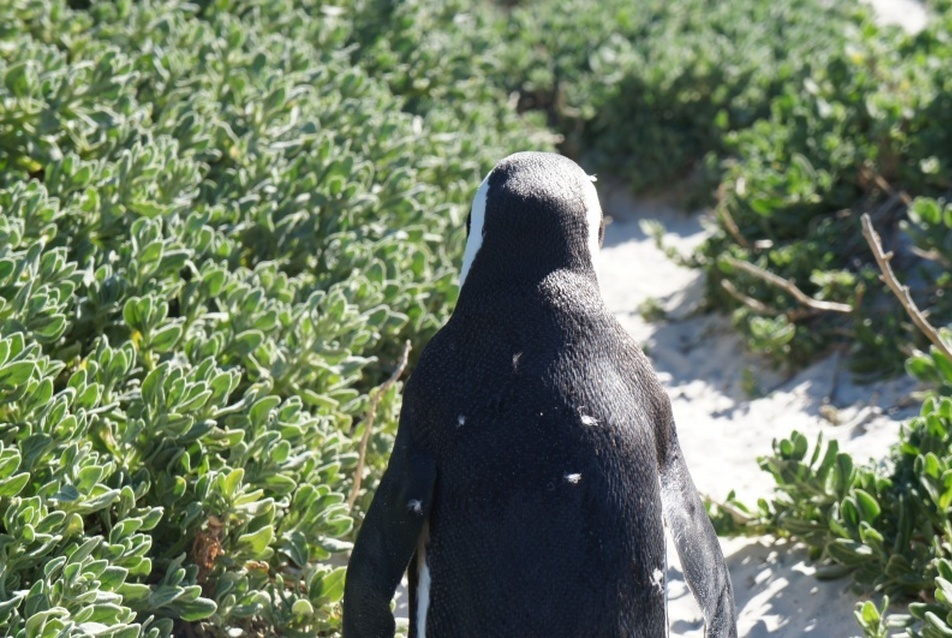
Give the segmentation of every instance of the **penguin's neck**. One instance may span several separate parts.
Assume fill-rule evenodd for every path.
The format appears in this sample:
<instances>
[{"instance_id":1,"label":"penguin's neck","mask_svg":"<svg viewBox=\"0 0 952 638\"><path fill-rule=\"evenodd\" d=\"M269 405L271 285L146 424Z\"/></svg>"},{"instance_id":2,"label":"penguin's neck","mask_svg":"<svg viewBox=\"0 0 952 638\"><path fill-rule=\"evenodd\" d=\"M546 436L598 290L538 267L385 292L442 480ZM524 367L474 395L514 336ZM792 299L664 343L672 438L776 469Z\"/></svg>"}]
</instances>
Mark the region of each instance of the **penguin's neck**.
<instances>
[{"instance_id":1,"label":"penguin's neck","mask_svg":"<svg viewBox=\"0 0 952 638\"><path fill-rule=\"evenodd\" d=\"M505 270L498 269L488 270L477 268L470 272L460 289L457 307L495 306L508 303L531 303L531 299L560 299L570 303L581 303L585 305L602 302L598 278L590 264L576 266L542 269L529 266Z\"/></svg>"}]
</instances>

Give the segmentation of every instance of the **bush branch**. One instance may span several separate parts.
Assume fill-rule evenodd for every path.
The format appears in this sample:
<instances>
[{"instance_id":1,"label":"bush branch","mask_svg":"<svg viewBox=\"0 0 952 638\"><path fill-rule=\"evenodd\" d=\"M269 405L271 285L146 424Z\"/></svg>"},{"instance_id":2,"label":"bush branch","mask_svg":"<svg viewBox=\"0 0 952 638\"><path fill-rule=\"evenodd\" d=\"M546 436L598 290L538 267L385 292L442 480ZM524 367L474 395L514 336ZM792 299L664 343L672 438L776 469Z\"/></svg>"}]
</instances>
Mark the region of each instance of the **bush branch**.
<instances>
[{"instance_id":1,"label":"bush branch","mask_svg":"<svg viewBox=\"0 0 952 638\"><path fill-rule=\"evenodd\" d=\"M730 280L723 278L720 282L721 287L732 297L753 310L757 313L763 315L769 315L773 316L781 313L758 300L742 293L736 288Z\"/></svg>"},{"instance_id":2,"label":"bush branch","mask_svg":"<svg viewBox=\"0 0 952 638\"><path fill-rule=\"evenodd\" d=\"M402 354L393 373L384 383L375 390L371 399L363 434L360 440L358 461L354 473L353 485L348 500L348 508L352 510L360 489L365 465L367 449L376 416L376 410L383 396L403 373L407 365L412 342L407 340Z\"/></svg>"},{"instance_id":3,"label":"bush branch","mask_svg":"<svg viewBox=\"0 0 952 638\"><path fill-rule=\"evenodd\" d=\"M919 329L945 357L952 361L952 352L947 345L938 334L934 327L928 322L911 297L908 287L900 284L893 271L889 262L893 256L892 252L884 253L880 238L873 227L868 213L861 215L862 233L868 244L881 271L881 278L897 298L914 323Z\"/></svg>"},{"instance_id":4,"label":"bush branch","mask_svg":"<svg viewBox=\"0 0 952 638\"><path fill-rule=\"evenodd\" d=\"M729 211L727 202L726 187L726 182L717 190L718 202L715 211L715 215L719 217L727 230L737 243L748 250L751 246L743 235Z\"/></svg>"},{"instance_id":5,"label":"bush branch","mask_svg":"<svg viewBox=\"0 0 952 638\"><path fill-rule=\"evenodd\" d=\"M849 313L853 311L853 307L848 304L818 300L807 295L792 282L751 263L727 256L727 261L734 267L754 276L769 284L782 289L790 294L800 303L814 310L844 313Z\"/></svg>"},{"instance_id":6,"label":"bush branch","mask_svg":"<svg viewBox=\"0 0 952 638\"><path fill-rule=\"evenodd\" d=\"M899 200L907 207L911 205L913 199L904 191L896 191L882 175L872 169L868 166L860 166L860 177L868 182L871 182L888 195L893 200Z\"/></svg>"}]
</instances>

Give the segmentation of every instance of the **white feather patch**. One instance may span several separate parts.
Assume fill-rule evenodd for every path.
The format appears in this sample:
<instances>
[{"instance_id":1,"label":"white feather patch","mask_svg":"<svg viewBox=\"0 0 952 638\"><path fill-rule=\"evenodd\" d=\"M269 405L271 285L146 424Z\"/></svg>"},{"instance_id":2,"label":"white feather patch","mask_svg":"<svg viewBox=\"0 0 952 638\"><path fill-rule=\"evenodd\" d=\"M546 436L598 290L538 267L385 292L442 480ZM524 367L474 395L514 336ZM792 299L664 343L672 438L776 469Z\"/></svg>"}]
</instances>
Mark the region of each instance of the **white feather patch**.
<instances>
[{"instance_id":1,"label":"white feather patch","mask_svg":"<svg viewBox=\"0 0 952 638\"><path fill-rule=\"evenodd\" d=\"M587 243L593 268L596 274L596 279L598 276L598 257L600 252L599 239L599 233L601 226L603 214L596 189L592 182L586 181L582 183L583 197L585 204L588 226L588 232Z\"/></svg>"},{"instance_id":2,"label":"white feather patch","mask_svg":"<svg viewBox=\"0 0 952 638\"><path fill-rule=\"evenodd\" d=\"M479 187L474 198L470 214L469 234L467 239L460 276L459 286L462 287L475 258L482 244L486 209L489 186L488 174Z\"/></svg>"},{"instance_id":3,"label":"white feather patch","mask_svg":"<svg viewBox=\"0 0 952 638\"><path fill-rule=\"evenodd\" d=\"M417 638L426 638L426 622L430 598L431 576L426 560L426 547L429 535L428 530L428 523L424 523L417 551L417 564L418 578L416 590L417 606L416 613Z\"/></svg>"}]
</instances>

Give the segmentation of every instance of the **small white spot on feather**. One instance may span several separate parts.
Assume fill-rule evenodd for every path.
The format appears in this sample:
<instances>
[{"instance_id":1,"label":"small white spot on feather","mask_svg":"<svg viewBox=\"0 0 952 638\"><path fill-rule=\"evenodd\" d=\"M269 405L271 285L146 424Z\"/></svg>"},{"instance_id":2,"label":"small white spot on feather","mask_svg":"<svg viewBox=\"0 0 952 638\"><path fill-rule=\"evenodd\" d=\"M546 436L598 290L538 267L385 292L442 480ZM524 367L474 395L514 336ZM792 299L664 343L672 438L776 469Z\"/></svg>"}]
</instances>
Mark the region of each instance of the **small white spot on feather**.
<instances>
[{"instance_id":1,"label":"small white spot on feather","mask_svg":"<svg viewBox=\"0 0 952 638\"><path fill-rule=\"evenodd\" d=\"M659 568L655 568L652 574L652 580L651 584L656 588L664 595L664 577L663 573Z\"/></svg>"},{"instance_id":2,"label":"small white spot on feather","mask_svg":"<svg viewBox=\"0 0 952 638\"><path fill-rule=\"evenodd\" d=\"M581 421L583 425L590 426L595 426L600 422L595 418L588 415L581 415Z\"/></svg>"},{"instance_id":3,"label":"small white spot on feather","mask_svg":"<svg viewBox=\"0 0 952 638\"><path fill-rule=\"evenodd\" d=\"M581 473L570 473L565 475L565 480L571 484L578 484L581 479Z\"/></svg>"},{"instance_id":4,"label":"small white spot on feather","mask_svg":"<svg viewBox=\"0 0 952 638\"><path fill-rule=\"evenodd\" d=\"M417 499L411 499L407 504L408 510L413 513L418 515L422 514L422 502Z\"/></svg>"},{"instance_id":5,"label":"small white spot on feather","mask_svg":"<svg viewBox=\"0 0 952 638\"><path fill-rule=\"evenodd\" d=\"M465 415L461 414L457 417L457 427L461 427L462 426L466 423L466 419Z\"/></svg>"}]
</instances>

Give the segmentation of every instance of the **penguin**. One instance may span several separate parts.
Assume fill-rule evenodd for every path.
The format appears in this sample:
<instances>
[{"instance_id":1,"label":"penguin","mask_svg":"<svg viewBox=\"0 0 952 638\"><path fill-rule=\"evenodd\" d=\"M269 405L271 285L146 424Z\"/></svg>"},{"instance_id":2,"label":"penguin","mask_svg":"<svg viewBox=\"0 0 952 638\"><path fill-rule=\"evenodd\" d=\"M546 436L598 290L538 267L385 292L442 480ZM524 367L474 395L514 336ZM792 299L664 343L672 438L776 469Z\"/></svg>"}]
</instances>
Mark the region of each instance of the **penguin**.
<instances>
[{"instance_id":1,"label":"penguin","mask_svg":"<svg viewBox=\"0 0 952 638\"><path fill-rule=\"evenodd\" d=\"M732 586L720 546L679 448L670 402L642 351L614 318L601 297L595 265L605 226L593 179L572 160L552 153L520 152L501 160L478 187L471 209L457 304L450 319L426 346L405 386L398 430L390 460L355 541L347 571L343 604L343 637L370 638L395 635L390 601L405 572L410 582L409 636L419 638L511 637L667 637L665 525L671 530L687 581L704 615L706 636L716 638L737 636Z\"/></svg>"}]
</instances>

